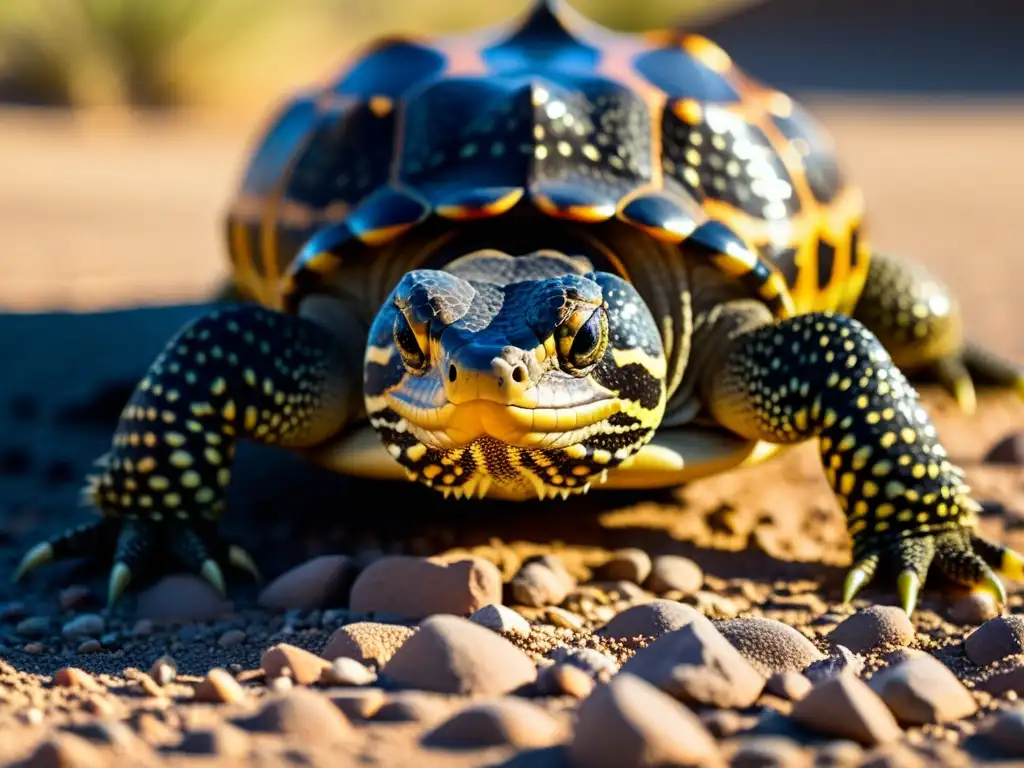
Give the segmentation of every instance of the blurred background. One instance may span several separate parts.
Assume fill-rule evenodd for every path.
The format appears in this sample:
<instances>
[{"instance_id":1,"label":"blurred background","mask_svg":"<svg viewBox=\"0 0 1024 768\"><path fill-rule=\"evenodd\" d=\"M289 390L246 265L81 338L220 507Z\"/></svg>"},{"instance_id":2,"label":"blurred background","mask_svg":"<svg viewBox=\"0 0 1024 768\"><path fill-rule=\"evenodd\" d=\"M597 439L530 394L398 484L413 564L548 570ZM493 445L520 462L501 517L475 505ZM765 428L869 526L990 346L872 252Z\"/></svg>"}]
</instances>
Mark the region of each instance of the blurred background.
<instances>
[{"instance_id":1,"label":"blurred background","mask_svg":"<svg viewBox=\"0 0 1024 768\"><path fill-rule=\"evenodd\" d=\"M0 311L82 310L200 299L215 289L226 272L220 222L262 119L291 89L325 79L335 73L361 45L377 34L451 32L503 22L526 9L529 0L289 0L0 0ZM1024 335L1012 332L1022 318L1017 291L1024 282L1018 207L1024 187L1024 47L1019 44L1024 8L1020 0L992 0L972 5L944 0L717 0L571 0L572 5L601 24L628 31L676 25L700 31L718 42L751 74L795 94L823 119L837 140L841 158L866 190L875 244L916 255L961 288L970 324L1007 353L1024 360Z\"/></svg>"}]
</instances>

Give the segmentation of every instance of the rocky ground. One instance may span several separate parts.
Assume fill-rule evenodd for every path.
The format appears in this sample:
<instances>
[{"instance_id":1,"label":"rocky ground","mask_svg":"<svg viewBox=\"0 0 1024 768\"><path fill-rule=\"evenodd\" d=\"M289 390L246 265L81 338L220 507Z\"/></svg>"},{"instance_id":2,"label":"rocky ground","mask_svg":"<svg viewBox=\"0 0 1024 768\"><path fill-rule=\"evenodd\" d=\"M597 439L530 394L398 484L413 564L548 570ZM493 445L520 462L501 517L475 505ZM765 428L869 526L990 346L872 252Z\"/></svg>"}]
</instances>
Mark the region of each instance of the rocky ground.
<instances>
[{"instance_id":1,"label":"rocky ground","mask_svg":"<svg viewBox=\"0 0 1024 768\"><path fill-rule=\"evenodd\" d=\"M1001 608L934 581L911 618L895 607L895 592L882 581L848 607L838 603L850 545L811 445L762 466L659 494L601 494L557 504L444 503L428 490L341 479L274 450L243 445L222 531L249 548L267 577L260 585L233 573L226 603L194 577L178 574L138 584L112 612L103 607L107 563L67 562L43 568L20 585L0 586L0 764L44 766L152 765L759 766L959 765L1024 758L1024 592L1011 582L1009 605ZM0 227L9 250L0 262L0 294L22 310L62 303L95 310L85 314L0 315L0 570L9 573L28 545L92 514L75 504L83 476L105 446L126 392L167 336L202 307L194 305L101 311L135 296L197 295L215 279L216 242L209 210L229 177L236 146L191 128L132 133L121 141L44 124L22 136L14 121L0 121L0 138L22 137L20 149L0 157L10 183L0 190ZM1002 353L1023 361L1014 197L1006 194L1021 170L1004 150L1020 131L1020 112L998 112L970 128L988 139L965 146L963 110L915 113L843 107L831 119L870 195L885 243L920 252L967 297L970 326ZM924 388L942 437L986 508L982 531L1024 551L1024 442L1004 439L1024 429L1024 405L1005 395L985 395L974 418L961 416L941 393ZM971 194L942 183L941 168L970 183Z\"/></svg>"}]
</instances>

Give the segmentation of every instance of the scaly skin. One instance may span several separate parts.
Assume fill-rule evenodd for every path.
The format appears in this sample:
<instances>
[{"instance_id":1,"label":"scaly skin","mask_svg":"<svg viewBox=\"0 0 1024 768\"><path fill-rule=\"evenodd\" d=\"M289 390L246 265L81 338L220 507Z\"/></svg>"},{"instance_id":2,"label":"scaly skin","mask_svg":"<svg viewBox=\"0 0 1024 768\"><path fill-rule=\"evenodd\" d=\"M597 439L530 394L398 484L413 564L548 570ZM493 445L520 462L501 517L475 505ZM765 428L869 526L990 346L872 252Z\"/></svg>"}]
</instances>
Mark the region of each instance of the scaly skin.
<instances>
[{"instance_id":1,"label":"scaly skin","mask_svg":"<svg viewBox=\"0 0 1024 768\"><path fill-rule=\"evenodd\" d=\"M259 576L253 561L241 548L222 542L215 529L224 507L224 492L230 482L236 439L243 437L260 443L296 447L315 444L341 427L349 417L359 392L357 368L348 361L334 336L309 320L249 305L213 310L182 329L155 360L122 412L108 453L98 461L103 470L84 492L102 514L101 519L68 531L29 550L14 576L16 580L43 563L74 556L113 557L108 596L110 604L144 571L170 560L205 577L221 594L226 590L220 564L225 561Z\"/></svg>"},{"instance_id":2,"label":"scaly skin","mask_svg":"<svg viewBox=\"0 0 1024 768\"><path fill-rule=\"evenodd\" d=\"M879 564L895 572L902 607L910 614L932 564L952 580L989 591L1005 603L1005 590L992 568L1001 569L1012 578L1021 577L1020 555L974 534L976 503L970 496L960 468L952 464L918 395L876 336L856 319L829 313L809 313L774 324L763 324L734 337L719 369L708 376L708 403L719 422L743 436L783 444L817 438L825 474L847 519L856 559L844 589L844 600L849 600L873 577Z\"/></svg>"}]
</instances>

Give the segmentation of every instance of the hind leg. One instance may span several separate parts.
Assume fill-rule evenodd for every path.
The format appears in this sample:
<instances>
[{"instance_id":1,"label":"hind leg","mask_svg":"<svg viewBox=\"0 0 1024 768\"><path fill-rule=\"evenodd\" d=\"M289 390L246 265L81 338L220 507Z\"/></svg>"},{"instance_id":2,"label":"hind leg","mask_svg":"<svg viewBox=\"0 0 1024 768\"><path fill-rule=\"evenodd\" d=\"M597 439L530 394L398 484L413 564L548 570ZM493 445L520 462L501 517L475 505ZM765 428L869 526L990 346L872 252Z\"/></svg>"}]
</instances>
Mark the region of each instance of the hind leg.
<instances>
[{"instance_id":1,"label":"hind leg","mask_svg":"<svg viewBox=\"0 0 1024 768\"><path fill-rule=\"evenodd\" d=\"M1024 398L1024 371L990 351L981 344L965 338L961 312L954 293L923 266L887 253L874 253L863 292L854 310L854 317L865 325L882 343L898 367L912 379L938 381L955 399L964 413L973 413L976 406L975 384L1014 389Z\"/></svg>"}]
</instances>

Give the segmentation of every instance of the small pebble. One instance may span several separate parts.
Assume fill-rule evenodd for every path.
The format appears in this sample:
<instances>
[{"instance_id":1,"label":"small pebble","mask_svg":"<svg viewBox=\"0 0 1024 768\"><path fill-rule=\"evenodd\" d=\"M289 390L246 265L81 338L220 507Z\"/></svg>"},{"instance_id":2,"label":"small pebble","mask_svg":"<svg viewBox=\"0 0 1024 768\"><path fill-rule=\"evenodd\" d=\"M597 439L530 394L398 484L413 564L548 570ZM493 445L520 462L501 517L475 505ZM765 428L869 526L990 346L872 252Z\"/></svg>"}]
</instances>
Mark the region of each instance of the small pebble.
<instances>
[{"instance_id":1,"label":"small pebble","mask_svg":"<svg viewBox=\"0 0 1024 768\"><path fill-rule=\"evenodd\" d=\"M538 679L538 688L544 695L568 695L578 699L585 699L592 691L595 685L595 678L585 670L574 664L568 663L557 663L543 669L540 673Z\"/></svg>"},{"instance_id":2,"label":"small pebble","mask_svg":"<svg viewBox=\"0 0 1024 768\"><path fill-rule=\"evenodd\" d=\"M59 732L41 742L23 764L27 768L108 768L110 763L106 755L84 738L68 732Z\"/></svg>"},{"instance_id":3,"label":"small pebble","mask_svg":"<svg viewBox=\"0 0 1024 768\"><path fill-rule=\"evenodd\" d=\"M345 657L338 657L331 662L329 666L323 669L320 679L320 683L327 685L358 686L369 685L377 680L377 673L353 659Z\"/></svg>"},{"instance_id":4,"label":"small pebble","mask_svg":"<svg viewBox=\"0 0 1024 768\"><path fill-rule=\"evenodd\" d=\"M22 718L26 725L35 726L42 724L44 717L43 711L36 707L32 707L22 712Z\"/></svg>"},{"instance_id":5,"label":"small pebble","mask_svg":"<svg viewBox=\"0 0 1024 768\"><path fill-rule=\"evenodd\" d=\"M583 628L584 622L583 618L572 612L558 607L548 607L544 613L549 622L557 627L568 629L579 630Z\"/></svg>"},{"instance_id":6,"label":"small pebble","mask_svg":"<svg viewBox=\"0 0 1024 768\"><path fill-rule=\"evenodd\" d=\"M915 630L910 619L902 608L895 606L875 605L859 610L834 628L827 638L832 644L844 646L854 653L859 654L874 650L908 646L915 640Z\"/></svg>"},{"instance_id":7,"label":"small pebble","mask_svg":"<svg viewBox=\"0 0 1024 768\"><path fill-rule=\"evenodd\" d=\"M244 643L247 638L247 634L242 629L233 629L225 632L219 637L217 643L220 648L231 648L236 647Z\"/></svg>"},{"instance_id":8,"label":"small pebble","mask_svg":"<svg viewBox=\"0 0 1024 768\"><path fill-rule=\"evenodd\" d=\"M1020 706L1015 706L1003 710L985 722L981 732L984 739L997 747L1008 756L1019 758L1024 757L1024 709Z\"/></svg>"},{"instance_id":9,"label":"small pebble","mask_svg":"<svg viewBox=\"0 0 1024 768\"><path fill-rule=\"evenodd\" d=\"M608 683L598 686L591 695L579 705L576 718L576 728L568 747L570 764L590 768L637 768L663 765L720 768L725 764L715 740L692 711L653 686L630 674L619 674Z\"/></svg>"},{"instance_id":10,"label":"small pebble","mask_svg":"<svg viewBox=\"0 0 1024 768\"><path fill-rule=\"evenodd\" d=\"M803 698L812 688L812 682L801 673L793 671L785 671L771 675L766 684L766 690L772 694L791 701L797 701Z\"/></svg>"},{"instance_id":11,"label":"small pebble","mask_svg":"<svg viewBox=\"0 0 1024 768\"><path fill-rule=\"evenodd\" d=\"M716 629L757 669L767 677L780 672L799 672L812 663L825 657L813 643L791 626L776 620L759 617L729 619L716 623Z\"/></svg>"},{"instance_id":12,"label":"small pebble","mask_svg":"<svg viewBox=\"0 0 1024 768\"><path fill-rule=\"evenodd\" d=\"M690 596L700 590L703 584L703 572L697 564L687 558L674 555L660 555L653 560L651 571L644 586L652 592L659 595L674 591Z\"/></svg>"},{"instance_id":13,"label":"small pebble","mask_svg":"<svg viewBox=\"0 0 1024 768\"><path fill-rule=\"evenodd\" d=\"M485 605L502 602L502 586L501 573L493 563L477 556L450 563L416 557L395 555L378 558L362 571L353 584L349 603L351 611L358 613L385 613L398 617L417 619L438 614L469 615Z\"/></svg>"},{"instance_id":14,"label":"small pebble","mask_svg":"<svg viewBox=\"0 0 1024 768\"><path fill-rule=\"evenodd\" d=\"M964 643L965 653L972 663L983 666L1024 651L1024 616L1012 614L991 619L981 625L965 638Z\"/></svg>"},{"instance_id":15,"label":"small pebble","mask_svg":"<svg viewBox=\"0 0 1024 768\"><path fill-rule=\"evenodd\" d=\"M1007 434L990 449L983 459L985 463L1015 466L1024 466L1024 432L1018 431Z\"/></svg>"},{"instance_id":16,"label":"small pebble","mask_svg":"<svg viewBox=\"0 0 1024 768\"><path fill-rule=\"evenodd\" d=\"M295 685L295 684L290 675L283 675L270 679L268 683L268 688L275 693L283 693L292 689ZM289 671L287 668L283 671Z\"/></svg>"},{"instance_id":17,"label":"small pebble","mask_svg":"<svg viewBox=\"0 0 1024 768\"><path fill-rule=\"evenodd\" d=\"M435 695L421 691L405 691L389 695L387 699L379 708L373 718L374 722L413 722L431 724L440 720L447 714L447 710L442 701Z\"/></svg>"},{"instance_id":18,"label":"small pebble","mask_svg":"<svg viewBox=\"0 0 1024 768\"><path fill-rule=\"evenodd\" d=\"M89 639L80 643L76 648L76 652L80 654L92 654L101 651L103 646L97 639Z\"/></svg>"},{"instance_id":19,"label":"small pebble","mask_svg":"<svg viewBox=\"0 0 1024 768\"><path fill-rule=\"evenodd\" d=\"M175 751L188 754L213 756L221 760L241 760L250 754L251 742L250 737L242 730L227 723L219 723L213 726L189 731L174 748Z\"/></svg>"},{"instance_id":20,"label":"small pebble","mask_svg":"<svg viewBox=\"0 0 1024 768\"><path fill-rule=\"evenodd\" d=\"M652 569L652 562L650 557L644 550L637 548L625 548L613 552L611 558L600 567L601 578L609 580L623 580L636 584L643 584L650 574Z\"/></svg>"},{"instance_id":21,"label":"small pebble","mask_svg":"<svg viewBox=\"0 0 1024 768\"><path fill-rule=\"evenodd\" d=\"M703 618L702 614L694 607L670 600L656 599L646 603L630 607L615 616L596 632L599 636L624 640L639 637L655 638L667 633L684 627L696 618Z\"/></svg>"},{"instance_id":22,"label":"small pebble","mask_svg":"<svg viewBox=\"0 0 1024 768\"><path fill-rule=\"evenodd\" d=\"M31 642L23 645L23 651L31 655L39 655L46 652L46 646L38 642Z\"/></svg>"},{"instance_id":23,"label":"small pebble","mask_svg":"<svg viewBox=\"0 0 1024 768\"><path fill-rule=\"evenodd\" d=\"M91 598L91 593L88 587L81 585L72 585L61 590L59 594L58 599L61 609L65 611L72 610L86 602Z\"/></svg>"},{"instance_id":24,"label":"small pebble","mask_svg":"<svg viewBox=\"0 0 1024 768\"><path fill-rule=\"evenodd\" d=\"M809 729L826 735L852 739L866 745L885 744L900 738L903 732L885 703L865 683L853 674L846 672L823 680L814 686L806 696L793 705L792 718Z\"/></svg>"},{"instance_id":25,"label":"small pebble","mask_svg":"<svg viewBox=\"0 0 1024 768\"><path fill-rule=\"evenodd\" d=\"M958 599L949 606L948 615L951 621L960 624L976 625L997 617L1000 613L1000 609L993 596L986 592L972 592Z\"/></svg>"},{"instance_id":26,"label":"small pebble","mask_svg":"<svg viewBox=\"0 0 1024 768\"><path fill-rule=\"evenodd\" d=\"M811 755L802 747L791 739L780 736L749 736L741 739L730 756L729 768L811 768Z\"/></svg>"},{"instance_id":27,"label":"small pebble","mask_svg":"<svg viewBox=\"0 0 1024 768\"><path fill-rule=\"evenodd\" d=\"M244 689L231 674L224 669L215 667L208 672L203 680L195 689L195 697L197 701L213 703L238 703L246 700L246 694Z\"/></svg>"},{"instance_id":28,"label":"small pebble","mask_svg":"<svg viewBox=\"0 0 1024 768\"><path fill-rule=\"evenodd\" d=\"M817 683L821 681L838 675L842 673L850 673L858 677L862 672L865 665L863 660L843 645L834 646L834 652L828 656L809 665L803 670L803 674L813 683Z\"/></svg>"},{"instance_id":29,"label":"small pebble","mask_svg":"<svg viewBox=\"0 0 1024 768\"><path fill-rule=\"evenodd\" d=\"M131 635L139 637L143 637L152 635L155 629L152 621L148 619L139 619L134 625L131 631Z\"/></svg>"},{"instance_id":30,"label":"small pebble","mask_svg":"<svg viewBox=\"0 0 1024 768\"><path fill-rule=\"evenodd\" d=\"M259 597L259 605L270 610L284 610L295 609L307 611L342 602L345 583L352 571L350 558L344 555L336 554L318 556L284 573L263 589Z\"/></svg>"},{"instance_id":31,"label":"small pebble","mask_svg":"<svg viewBox=\"0 0 1024 768\"><path fill-rule=\"evenodd\" d=\"M331 700L350 720L367 720L374 717L386 700L384 692L379 688L351 688L342 690L335 690L328 692Z\"/></svg>"},{"instance_id":32,"label":"small pebble","mask_svg":"<svg viewBox=\"0 0 1024 768\"><path fill-rule=\"evenodd\" d=\"M385 666L383 672L388 680L401 686L442 693L500 695L536 681L536 666L525 653L501 636L464 618L450 615L436 615L423 621L418 631L403 644Z\"/></svg>"},{"instance_id":33,"label":"small pebble","mask_svg":"<svg viewBox=\"0 0 1024 768\"><path fill-rule=\"evenodd\" d=\"M552 660L556 665L567 664L575 666L587 673L596 680L607 681L619 671L619 665L616 659L607 654L592 648L580 648L560 646L547 653L546 657Z\"/></svg>"},{"instance_id":34,"label":"small pebble","mask_svg":"<svg viewBox=\"0 0 1024 768\"><path fill-rule=\"evenodd\" d=\"M877 672L867 684L879 695L903 725L921 725L931 723L945 723L972 716L977 710L978 706L974 698L949 668L933 656L923 655L885 668Z\"/></svg>"},{"instance_id":35,"label":"small pebble","mask_svg":"<svg viewBox=\"0 0 1024 768\"><path fill-rule=\"evenodd\" d=\"M296 683L300 685L309 685L320 680L323 670L330 667L330 663L324 659L308 651L286 643L281 643L268 648L262 655L260 665L268 680L285 675L283 669L291 670L287 675Z\"/></svg>"},{"instance_id":36,"label":"small pebble","mask_svg":"<svg viewBox=\"0 0 1024 768\"><path fill-rule=\"evenodd\" d=\"M417 629L398 624L388 624L376 622L355 622L339 628L331 636L321 656L329 661L342 656L355 659L366 666L382 667L404 643L415 634Z\"/></svg>"},{"instance_id":37,"label":"small pebble","mask_svg":"<svg viewBox=\"0 0 1024 768\"><path fill-rule=\"evenodd\" d=\"M512 597L518 604L533 607L556 606L563 602L568 595L575 587L575 582L556 558L550 558L543 560L539 559L526 562L513 577L510 583Z\"/></svg>"},{"instance_id":38,"label":"small pebble","mask_svg":"<svg viewBox=\"0 0 1024 768\"><path fill-rule=\"evenodd\" d=\"M347 717L327 697L313 689L298 687L282 694L273 694L254 715L236 719L233 723L247 730L264 733L288 734L313 744L344 740L351 737L354 729Z\"/></svg>"},{"instance_id":39,"label":"small pebble","mask_svg":"<svg viewBox=\"0 0 1024 768\"><path fill-rule=\"evenodd\" d=\"M27 637L42 637L51 634L51 622L49 618L44 616L32 616L19 621L14 631L20 635Z\"/></svg>"},{"instance_id":40,"label":"small pebble","mask_svg":"<svg viewBox=\"0 0 1024 768\"><path fill-rule=\"evenodd\" d=\"M173 574L164 577L154 585L138 594L136 608L138 618L144 618L156 622L208 621L218 619L232 611L233 607L229 601L225 601L215 589L202 578L189 574Z\"/></svg>"},{"instance_id":41,"label":"small pebble","mask_svg":"<svg viewBox=\"0 0 1024 768\"><path fill-rule=\"evenodd\" d=\"M517 612L501 604L489 604L481 608L468 617L471 621L499 633L510 633L525 638L530 636L531 630L529 622Z\"/></svg>"},{"instance_id":42,"label":"small pebble","mask_svg":"<svg viewBox=\"0 0 1024 768\"><path fill-rule=\"evenodd\" d=\"M745 708L752 705L762 693L766 679L714 626L709 620L701 618L680 629L663 635L647 646L639 649L621 668L620 674L631 673L685 702L700 706Z\"/></svg>"},{"instance_id":43,"label":"small pebble","mask_svg":"<svg viewBox=\"0 0 1024 768\"><path fill-rule=\"evenodd\" d=\"M94 677L87 672L76 667L66 667L57 671L53 677L53 683L58 686L76 688L81 688L93 691L101 691L105 688Z\"/></svg>"},{"instance_id":44,"label":"small pebble","mask_svg":"<svg viewBox=\"0 0 1024 768\"><path fill-rule=\"evenodd\" d=\"M64 626L60 628L60 634L69 639L84 637L97 637L102 634L105 628L102 618L94 613L84 613L74 618Z\"/></svg>"},{"instance_id":45,"label":"small pebble","mask_svg":"<svg viewBox=\"0 0 1024 768\"><path fill-rule=\"evenodd\" d=\"M177 663L172 657L165 655L154 661L149 670L149 675L161 686L165 686L173 682L177 676Z\"/></svg>"},{"instance_id":46,"label":"small pebble","mask_svg":"<svg viewBox=\"0 0 1024 768\"><path fill-rule=\"evenodd\" d=\"M425 745L450 748L479 748L495 746L508 746L520 749L538 749L551 746L559 742L564 734L562 725L544 709L526 700L512 697L503 697L496 700L467 706L442 723L426 733L422 740Z\"/></svg>"}]
</instances>

